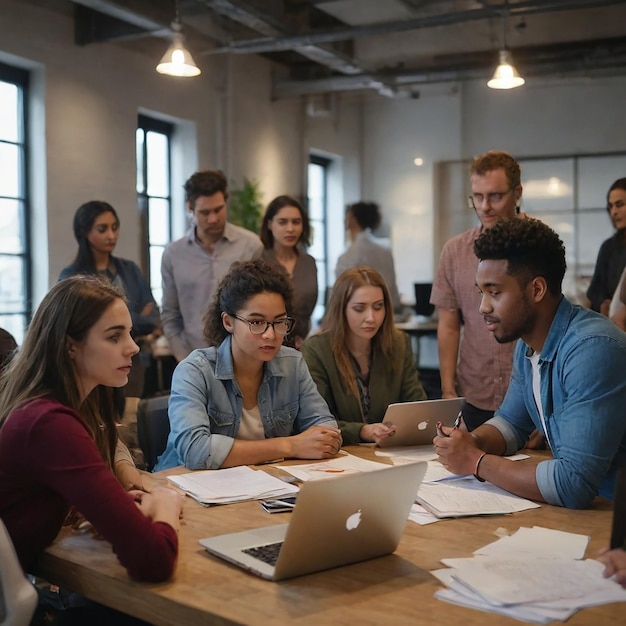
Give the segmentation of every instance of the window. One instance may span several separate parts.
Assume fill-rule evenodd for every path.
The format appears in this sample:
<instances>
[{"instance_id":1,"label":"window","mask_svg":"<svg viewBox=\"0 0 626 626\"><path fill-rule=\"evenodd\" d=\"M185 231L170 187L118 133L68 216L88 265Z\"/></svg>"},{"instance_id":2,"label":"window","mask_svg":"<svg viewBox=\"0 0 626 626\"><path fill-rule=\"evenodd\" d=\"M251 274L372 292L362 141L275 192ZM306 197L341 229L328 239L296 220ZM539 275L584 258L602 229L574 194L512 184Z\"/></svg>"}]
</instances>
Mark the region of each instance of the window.
<instances>
[{"instance_id":1,"label":"window","mask_svg":"<svg viewBox=\"0 0 626 626\"><path fill-rule=\"evenodd\" d=\"M146 251L142 261L142 265L147 274L153 295L158 305L162 303L161 260L164 249L171 239L171 138L174 125L139 114L136 138L137 162L137 196L141 219L142 240L146 245L142 248Z\"/></svg>"},{"instance_id":2,"label":"window","mask_svg":"<svg viewBox=\"0 0 626 626\"><path fill-rule=\"evenodd\" d=\"M331 282L328 272L327 218L328 206L328 169L331 162L325 158L311 155L309 160L308 171L308 208L313 242L308 252L313 256L316 262L318 275L318 301L312 316L313 326L322 318L325 309L328 286Z\"/></svg>"},{"instance_id":3,"label":"window","mask_svg":"<svg viewBox=\"0 0 626 626\"><path fill-rule=\"evenodd\" d=\"M14 336L18 344L22 343L26 326L31 316L31 294L28 226L27 165L27 141L26 110L28 79L28 72L0 63L0 325Z\"/></svg>"}]
</instances>

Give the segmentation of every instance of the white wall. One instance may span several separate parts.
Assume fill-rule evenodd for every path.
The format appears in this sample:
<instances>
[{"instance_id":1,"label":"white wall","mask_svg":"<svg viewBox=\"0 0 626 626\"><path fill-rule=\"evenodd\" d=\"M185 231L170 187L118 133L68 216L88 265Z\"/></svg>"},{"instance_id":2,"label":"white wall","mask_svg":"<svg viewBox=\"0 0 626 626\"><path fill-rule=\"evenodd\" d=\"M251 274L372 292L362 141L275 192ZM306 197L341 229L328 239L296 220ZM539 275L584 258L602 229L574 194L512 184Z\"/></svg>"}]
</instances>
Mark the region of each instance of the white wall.
<instances>
[{"instance_id":1,"label":"white wall","mask_svg":"<svg viewBox=\"0 0 626 626\"><path fill-rule=\"evenodd\" d=\"M185 212L181 184L196 168L224 168L229 179L240 181L243 176L259 180L267 202L278 193L299 193L304 189L301 103L297 100L272 102L270 96L272 64L259 58L241 57L230 61L224 57L200 57L198 61L204 73L196 79L180 79L159 75L154 68L158 59L113 44L73 45L73 17L15 0L2 0L0 11L0 60L33 69L35 81L33 92L34 148L32 240L42 243L35 248L35 302L39 301L60 270L71 261L77 248L70 225L77 206L90 199L105 199L117 209L123 224L116 254L139 261L139 220L135 193L136 181L135 133L138 111L155 113L169 120L182 123L175 148L178 157L173 202L183 224Z\"/></svg>"},{"instance_id":2,"label":"white wall","mask_svg":"<svg viewBox=\"0 0 626 626\"><path fill-rule=\"evenodd\" d=\"M436 161L466 159L491 149L503 149L518 157L595 153L626 150L626 109L623 105L626 95L626 77L591 79L529 79L524 87L508 92L489 90L483 81L475 81L458 86L433 86L423 90L419 100L390 100L372 96L367 99L363 123L362 196L381 203L386 223L391 225L390 231L400 290L408 300L412 300L412 283L431 280L436 270L438 251L434 249L436 211L434 191L433 166ZM424 165L418 169L412 162L417 155L424 159Z\"/></svg>"}]
</instances>

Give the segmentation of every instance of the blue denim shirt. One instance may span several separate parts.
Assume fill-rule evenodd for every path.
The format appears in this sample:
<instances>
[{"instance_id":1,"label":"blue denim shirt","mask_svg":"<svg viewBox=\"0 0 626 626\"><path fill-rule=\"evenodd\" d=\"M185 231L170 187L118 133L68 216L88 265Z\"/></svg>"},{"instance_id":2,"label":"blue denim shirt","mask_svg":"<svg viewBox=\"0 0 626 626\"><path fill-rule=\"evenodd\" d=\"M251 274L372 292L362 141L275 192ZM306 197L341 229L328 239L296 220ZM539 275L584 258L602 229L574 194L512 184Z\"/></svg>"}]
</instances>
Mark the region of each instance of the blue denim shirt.
<instances>
[{"instance_id":1,"label":"blue denim shirt","mask_svg":"<svg viewBox=\"0 0 626 626\"><path fill-rule=\"evenodd\" d=\"M559 305L540 355L540 392L548 438L554 458L539 463L536 470L536 481L542 496L548 503L573 508L585 508L597 494L612 499L616 469L626 458L626 335L604 316L572 304L564 297ZM509 388L496 416L487 422L501 432L507 444L506 454L513 454L523 446L534 429L543 430L533 394L532 381L532 366L527 355L528 347L520 340L515 351L512 376Z\"/></svg>"},{"instance_id":2,"label":"blue denim shirt","mask_svg":"<svg viewBox=\"0 0 626 626\"><path fill-rule=\"evenodd\" d=\"M165 452L159 457L155 472L184 464L189 470L218 469L230 452L239 429L244 399L235 379L230 335L217 347L195 350L177 366L173 375L169 411L171 430ZM266 438L283 437L300 433L315 425L328 425L336 428L337 424L312 379L300 352L283 345L274 359L264 364L264 376L258 392L258 404Z\"/></svg>"}]
</instances>

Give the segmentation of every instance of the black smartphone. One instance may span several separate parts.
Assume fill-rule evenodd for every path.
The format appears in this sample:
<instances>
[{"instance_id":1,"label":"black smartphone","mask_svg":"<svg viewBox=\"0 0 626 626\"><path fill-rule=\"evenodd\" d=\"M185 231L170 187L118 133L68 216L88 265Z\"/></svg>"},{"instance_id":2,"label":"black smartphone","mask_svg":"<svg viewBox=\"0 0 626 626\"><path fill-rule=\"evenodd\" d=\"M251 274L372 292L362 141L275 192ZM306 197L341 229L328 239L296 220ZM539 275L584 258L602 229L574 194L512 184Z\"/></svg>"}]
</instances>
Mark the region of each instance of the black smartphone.
<instances>
[{"instance_id":1,"label":"black smartphone","mask_svg":"<svg viewBox=\"0 0 626 626\"><path fill-rule=\"evenodd\" d=\"M260 504L265 511L269 513L273 513L290 512L294 508L296 500L295 496L291 497L283 497L285 498L266 500L260 501Z\"/></svg>"}]
</instances>

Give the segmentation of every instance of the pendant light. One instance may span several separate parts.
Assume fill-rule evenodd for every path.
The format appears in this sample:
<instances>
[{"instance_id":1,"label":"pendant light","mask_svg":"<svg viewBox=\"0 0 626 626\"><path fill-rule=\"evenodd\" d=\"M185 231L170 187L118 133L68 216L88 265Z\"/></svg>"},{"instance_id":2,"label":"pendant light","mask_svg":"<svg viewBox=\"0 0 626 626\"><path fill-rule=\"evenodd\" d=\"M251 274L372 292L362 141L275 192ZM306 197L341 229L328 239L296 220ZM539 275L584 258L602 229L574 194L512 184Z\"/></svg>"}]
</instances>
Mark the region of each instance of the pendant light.
<instances>
[{"instance_id":1,"label":"pendant light","mask_svg":"<svg viewBox=\"0 0 626 626\"><path fill-rule=\"evenodd\" d=\"M174 21L171 25L173 33L172 42L156 68L157 72L171 76L186 77L198 76L201 72L195 63L190 53L184 46L184 38L181 31L182 27L179 16L178 0L176 0L176 16Z\"/></svg>"},{"instance_id":2,"label":"pendant light","mask_svg":"<svg viewBox=\"0 0 626 626\"><path fill-rule=\"evenodd\" d=\"M499 64L496 69L492 78L487 83L488 87L494 89L511 89L521 86L525 83L525 79L521 76L513 64L510 52L508 51L506 41L506 21L508 13L508 1L507 8L502 20L503 26L503 48L499 53Z\"/></svg>"}]
</instances>

